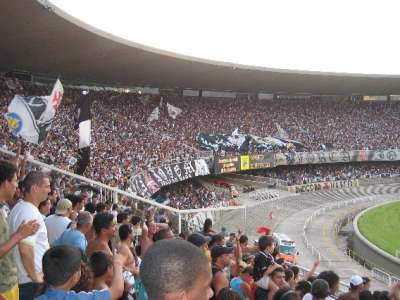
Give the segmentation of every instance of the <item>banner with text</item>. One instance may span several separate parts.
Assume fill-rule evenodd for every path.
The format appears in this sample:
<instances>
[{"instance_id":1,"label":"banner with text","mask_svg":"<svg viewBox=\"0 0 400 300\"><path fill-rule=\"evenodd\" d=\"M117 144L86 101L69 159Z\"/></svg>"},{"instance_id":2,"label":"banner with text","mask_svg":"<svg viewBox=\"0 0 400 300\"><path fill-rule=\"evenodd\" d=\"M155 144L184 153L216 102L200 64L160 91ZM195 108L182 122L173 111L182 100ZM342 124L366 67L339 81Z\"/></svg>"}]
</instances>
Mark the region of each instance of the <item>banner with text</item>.
<instances>
[{"instance_id":1,"label":"banner with text","mask_svg":"<svg viewBox=\"0 0 400 300\"><path fill-rule=\"evenodd\" d=\"M135 190L138 195L145 197L149 197L161 189L161 187L195 177L209 175L210 171L206 162L204 159L199 159L190 161L171 164L147 170L135 176L131 180L131 186L133 190Z\"/></svg>"},{"instance_id":2,"label":"banner with text","mask_svg":"<svg viewBox=\"0 0 400 300\"><path fill-rule=\"evenodd\" d=\"M357 179L353 180L344 180L336 181L318 182L299 185L290 186L287 188L289 192L300 193L305 192L309 192L334 189L338 188L355 187L359 186L359 183Z\"/></svg>"},{"instance_id":3,"label":"banner with text","mask_svg":"<svg viewBox=\"0 0 400 300\"><path fill-rule=\"evenodd\" d=\"M290 165L313 164L335 163L344 162L356 162L379 161L396 161L400 160L400 149L394 149L392 150L358 150L350 151L308 152L289 152L284 154L280 153L275 155L275 166L284 165Z\"/></svg>"}]
</instances>

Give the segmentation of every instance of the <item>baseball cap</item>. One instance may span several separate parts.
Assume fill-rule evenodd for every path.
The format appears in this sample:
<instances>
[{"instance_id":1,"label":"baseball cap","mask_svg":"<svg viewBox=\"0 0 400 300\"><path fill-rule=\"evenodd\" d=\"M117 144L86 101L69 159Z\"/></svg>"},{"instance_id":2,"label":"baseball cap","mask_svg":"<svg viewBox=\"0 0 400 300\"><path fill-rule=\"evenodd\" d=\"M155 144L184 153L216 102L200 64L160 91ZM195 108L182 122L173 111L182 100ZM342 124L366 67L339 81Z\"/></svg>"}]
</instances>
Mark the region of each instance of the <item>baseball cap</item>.
<instances>
[{"instance_id":1,"label":"baseball cap","mask_svg":"<svg viewBox=\"0 0 400 300\"><path fill-rule=\"evenodd\" d=\"M211 237L206 237L199 233L192 233L187 239L187 241L193 244L198 247L202 246L204 244L209 242L210 238Z\"/></svg>"},{"instance_id":2,"label":"baseball cap","mask_svg":"<svg viewBox=\"0 0 400 300\"><path fill-rule=\"evenodd\" d=\"M69 200L65 198L63 198L58 201L55 212L57 214L63 214L67 213L68 209L72 208L72 202Z\"/></svg>"},{"instance_id":3,"label":"baseball cap","mask_svg":"<svg viewBox=\"0 0 400 300\"><path fill-rule=\"evenodd\" d=\"M363 280L361 276L357 275L353 275L352 277L351 275L350 282L350 288L351 286L355 287L360 285L363 284Z\"/></svg>"},{"instance_id":4,"label":"baseball cap","mask_svg":"<svg viewBox=\"0 0 400 300\"><path fill-rule=\"evenodd\" d=\"M233 248L229 247L227 247L223 246L217 245L211 249L211 258L214 260L218 258L220 256L225 254L229 254L233 252Z\"/></svg>"}]
</instances>

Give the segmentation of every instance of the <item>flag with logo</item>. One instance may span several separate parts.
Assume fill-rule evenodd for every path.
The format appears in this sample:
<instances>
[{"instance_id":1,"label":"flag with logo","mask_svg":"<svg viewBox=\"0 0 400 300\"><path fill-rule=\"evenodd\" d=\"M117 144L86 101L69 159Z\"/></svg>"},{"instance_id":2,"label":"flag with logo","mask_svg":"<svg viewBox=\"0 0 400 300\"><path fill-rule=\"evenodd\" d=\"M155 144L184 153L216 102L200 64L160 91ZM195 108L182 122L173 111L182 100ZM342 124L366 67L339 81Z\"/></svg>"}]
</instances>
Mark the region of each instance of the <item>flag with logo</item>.
<instances>
[{"instance_id":1,"label":"flag with logo","mask_svg":"<svg viewBox=\"0 0 400 300\"><path fill-rule=\"evenodd\" d=\"M157 106L152 112L148 118L147 121L148 123L152 123L151 122L159 119L159 107Z\"/></svg>"},{"instance_id":2,"label":"flag with logo","mask_svg":"<svg viewBox=\"0 0 400 300\"><path fill-rule=\"evenodd\" d=\"M15 95L8 107L8 111L5 115L9 128L13 135L20 137L31 143L39 144L45 140L47 134L51 127L51 125L57 110L61 102L63 94L63 87L59 79L57 80L50 96L27 96Z\"/></svg>"},{"instance_id":3,"label":"flag with logo","mask_svg":"<svg viewBox=\"0 0 400 300\"><path fill-rule=\"evenodd\" d=\"M171 118L176 119L177 116L181 113L182 113L182 109L179 108L172 105L168 103L167 102L167 106L168 114Z\"/></svg>"}]
</instances>

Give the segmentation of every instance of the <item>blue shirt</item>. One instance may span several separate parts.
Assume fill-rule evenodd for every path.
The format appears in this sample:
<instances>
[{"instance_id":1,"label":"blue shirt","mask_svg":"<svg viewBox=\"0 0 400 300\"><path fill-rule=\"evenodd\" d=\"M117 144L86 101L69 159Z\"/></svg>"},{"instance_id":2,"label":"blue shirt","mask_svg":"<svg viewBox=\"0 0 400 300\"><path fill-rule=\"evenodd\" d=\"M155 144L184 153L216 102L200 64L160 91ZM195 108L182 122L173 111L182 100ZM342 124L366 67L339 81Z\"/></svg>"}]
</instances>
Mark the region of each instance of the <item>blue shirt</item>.
<instances>
[{"instance_id":1,"label":"blue shirt","mask_svg":"<svg viewBox=\"0 0 400 300\"><path fill-rule=\"evenodd\" d=\"M99 291L85 292L81 292L77 293L73 291L66 291L50 288L49 288L44 294L34 299L37 300L111 300L111 295L108 289L106 289Z\"/></svg>"},{"instance_id":2,"label":"blue shirt","mask_svg":"<svg viewBox=\"0 0 400 300\"><path fill-rule=\"evenodd\" d=\"M84 252L86 251L87 244L87 240L84 234L78 230L76 229L71 229L71 228L66 230L62 233L60 237L53 242L52 246L65 245L75 246L78 247Z\"/></svg>"},{"instance_id":3,"label":"blue shirt","mask_svg":"<svg viewBox=\"0 0 400 300\"><path fill-rule=\"evenodd\" d=\"M231 280L230 285L231 287L233 291L234 291L240 295L242 299L248 299L244 292L241 288L241 285L243 281L240 277L235 277Z\"/></svg>"}]
</instances>

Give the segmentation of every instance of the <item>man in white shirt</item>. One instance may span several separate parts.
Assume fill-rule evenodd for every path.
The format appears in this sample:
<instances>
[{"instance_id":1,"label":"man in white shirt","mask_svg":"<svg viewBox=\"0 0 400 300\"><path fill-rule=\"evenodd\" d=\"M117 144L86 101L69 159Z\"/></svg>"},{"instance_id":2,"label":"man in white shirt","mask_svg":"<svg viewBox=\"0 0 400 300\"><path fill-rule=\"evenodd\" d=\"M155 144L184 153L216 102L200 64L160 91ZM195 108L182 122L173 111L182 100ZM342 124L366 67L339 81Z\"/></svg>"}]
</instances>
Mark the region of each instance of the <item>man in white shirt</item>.
<instances>
[{"instance_id":1,"label":"man in white shirt","mask_svg":"<svg viewBox=\"0 0 400 300\"><path fill-rule=\"evenodd\" d=\"M72 211L72 202L65 198L60 200L59 200L56 207L55 214L50 216L46 217L45 222L46 227L48 236L49 244L52 245L55 240L59 238L64 231L70 226L71 222L69 217Z\"/></svg>"},{"instance_id":2,"label":"man in white shirt","mask_svg":"<svg viewBox=\"0 0 400 300\"><path fill-rule=\"evenodd\" d=\"M19 284L20 296L21 300L29 300L34 298L38 288L43 281L42 264L42 259L44 254L49 247L46 227L42 217L38 209L39 204L46 199L50 190L50 180L48 176L42 172L36 171L31 171L25 178L23 182L24 199L17 203L12 210L9 216L9 223L11 234L15 232L21 224L34 220L40 225L39 229L35 234L25 238L19 242L17 247L14 252L17 268L17 275Z\"/></svg>"}]
</instances>

